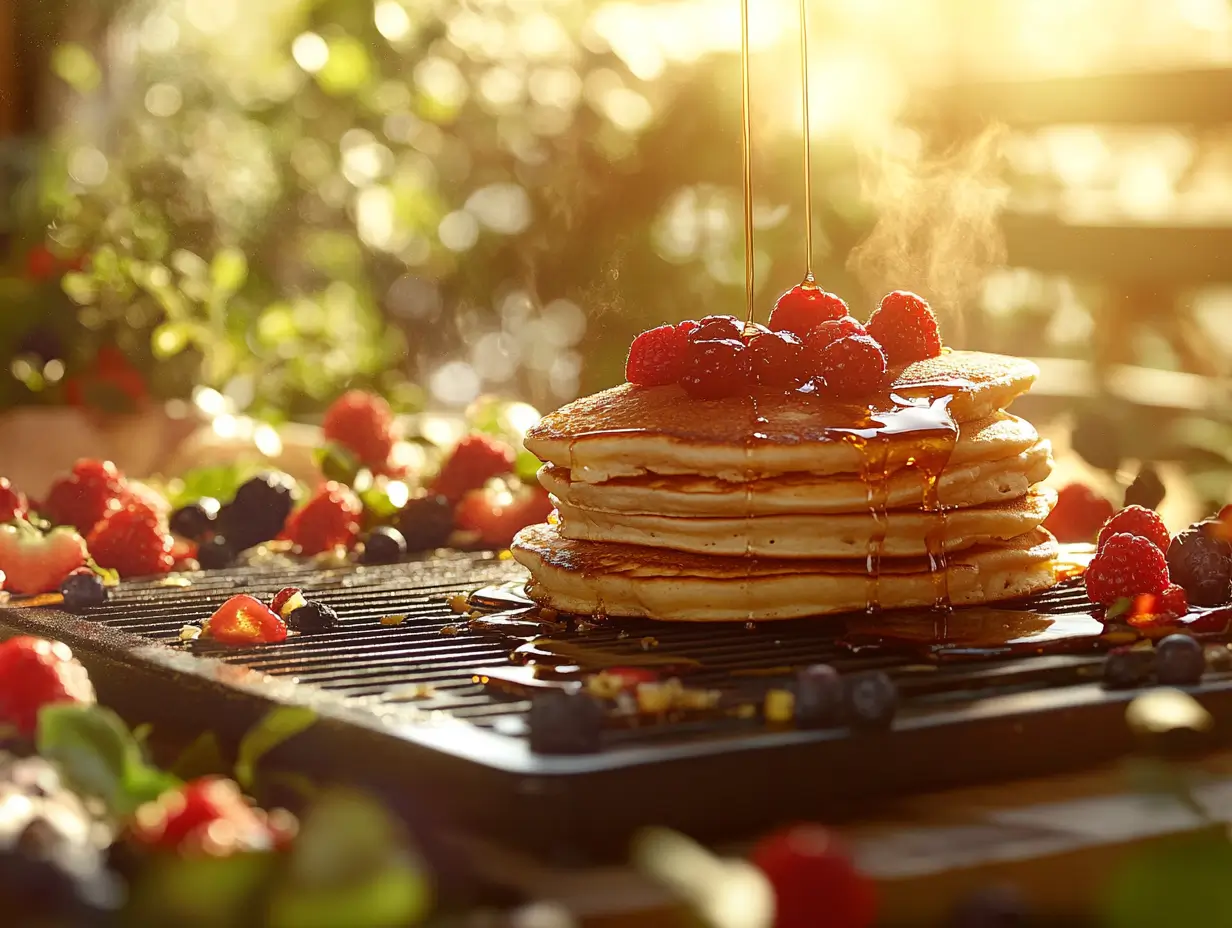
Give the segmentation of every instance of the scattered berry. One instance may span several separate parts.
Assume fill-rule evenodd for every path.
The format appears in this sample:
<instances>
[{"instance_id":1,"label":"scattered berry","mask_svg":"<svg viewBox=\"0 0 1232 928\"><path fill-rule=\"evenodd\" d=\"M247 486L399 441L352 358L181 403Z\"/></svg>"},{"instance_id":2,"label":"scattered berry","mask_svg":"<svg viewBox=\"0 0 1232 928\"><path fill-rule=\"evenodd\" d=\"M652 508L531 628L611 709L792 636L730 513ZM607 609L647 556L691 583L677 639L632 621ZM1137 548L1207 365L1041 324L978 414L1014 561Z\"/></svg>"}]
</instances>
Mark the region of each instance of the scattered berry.
<instances>
[{"instance_id":1,"label":"scattered berry","mask_svg":"<svg viewBox=\"0 0 1232 928\"><path fill-rule=\"evenodd\" d=\"M38 711L45 705L67 703L90 705L95 702L95 693L84 666L72 656L71 650L62 643L34 637L22 636L0 642L0 720L16 727L23 735L33 736L37 728Z\"/></svg>"},{"instance_id":2,"label":"scattered berry","mask_svg":"<svg viewBox=\"0 0 1232 928\"><path fill-rule=\"evenodd\" d=\"M602 704L584 692L569 692L551 690L536 694L532 697L528 720L530 747L533 752L541 754L573 754L592 753L600 749L603 714Z\"/></svg>"},{"instance_id":3,"label":"scattered berry","mask_svg":"<svg viewBox=\"0 0 1232 928\"><path fill-rule=\"evenodd\" d=\"M1137 648L1127 645L1110 650L1106 656L1103 666L1103 682L1106 687L1115 689L1140 687L1149 680L1155 666L1155 652L1150 649Z\"/></svg>"},{"instance_id":4,"label":"scattered berry","mask_svg":"<svg viewBox=\"0 0 1232 928\"><path fill-rule=\"evenodd\" d=\"M1157 509L1162 502L1166 494L1166 489L1156 469L1149 464L1142 467L1133 481L1126 491L1124 501L1126 505L1138 505L1151 510Z\"/></svg>"},{"instance_id":5,"label":"scattered berry","mask_svg":"<svg viewBox=\"0 0 1232 928\"><path fill-rule=\"evenodd\" d=\"M765 837L756 845L751 855L751 862L761 870L773 887L775 905L774 928L868 928L875 923L876 898L873 881L857 870L847 851L832 832L818 825L796 825Z\"/></svg>"},{"instance_id":6,"label":"scattered berry","mask_svg":"<svg viewBox=\"0 0 1232 928\"><path fill-rule=\"evenodd\" d=\"M290 628L302 633L317 633L327 631L337 626L339 622L338 614L331 606L319 601L310 601L290 612L287 617L287 623Z\"/></svg>"},{"instance_id":7,"label":"scattered berry","mask_svg":"<svg viewBox=\"0 0 1232 928\"><path fill-rule=\"evenodd\" d=\"M1029 920L1028 908L1020 893L1012 887L1001 885L983 889L964 900L956 909L952 923L953 928L1026 928Z\"/></svg>"},{"instance_id":8,"label":"scattered berry","mask_svg":"<svg viewBox=\"0 0 1232 928\"><path fill-rule=\"evenodd\" d=\"M835 341L846 336L856 335L867 336L868 332L863 325L850 316L844 316L838 319L834 319L823 322L811 329L803 339L809 354L816 358L820 351Z\"/></svg>"},{"instance_id":9,"label":"scattered berry","mask_svg":"<svg viewBox=\"0 0 1232 928\"><path fill-rule=\"evenodd\" d=\"M228 599L202 626L202 635L223 644L243 645L284 641L287 634L287 625L282 618L254 597L241 593Z\"/></svg>"},{"instance_id":10,"label":"scattered berry","mask_svg":"<svg viewBox=\"0 0 1232 928\"><path fill-rule=\"evenodd\" d=\"M279 536L283 531L294 507L298 494L298 485L290 475L279 472L266 472L253 477L239 487L231 503L221 507L217 519L217 531L228 539L237 551L246 549Z\"/></svg>"},{"instance_id":11,"label":"scattered berry","mask_svg":"<svg viewBox=\"0 0 1232 928\"><path fill-rule=\"evenodd\" d=\"M1186 615L1188 611L1188 604L1185 592L1179 585L1171 584L1161 593L1156 595L1144 594L1135 597L1131 608L1125 619L1128 624L1136 628L1151 628L1163 625L1175 624L1176 620Z\"/></svg>"},{"instance_id":12,"label":"scattered berry","mask_svg":"<svg viewBox=\"0 0 1232 928\"><path fill-rule=\"evenodd\" d=\"M1106 521L1114 515L1114 507L1108 500L1086 485L1074 483L1060 489L1056 505L1043 524L1061 543L1089 543L1094 539Z\"/></svg>"},{"instance_id":13,"label":"scattered berry","mask_svg":"<svg viewBox=\"0 0 1232 928\"><path fill-rule=\"evenodd\" d=\"M1227 603L1232 593L1232 544L1220 537L1220 522L1202 522L1176 534L1167 550L1167 564L1172 581L1185 589L1190 605L1213 606Z\"/></svg>"},{"instance_id":14,"label":"scattered berry","mask_svg":"<svg viewBox=\"0 0 1232 928\"><path fill-rule=\"evenodd\" d=\"M66 526L59 527L44 535L24 519L0 525L0 570L6 575L6 589L21 596L55 591L70 573L85 564L87 553L86 544L76 531Z\"/></svg>"},{"instance_id":15,"label":"scattered berry","mask_svg":"<svg viewBox=\"0 0 1232 928\"><path fill-rule=\"evenodd\" d=\"M1098 536L1097 546L1101 549L1108 538L1115 534L1125 533L1148 539L1163 552L1167 551L1171 541L1171 536L1156 512L1138 505L1130 505L1114 515L1105 523Z\"/></svg>"},{"instance_id":16,"label":"scattered berry","mask_svg":"<svg viewBox=\"0 0 1232 928\"><path fill-rule=\"evenodd\" d=\"M1184 634L1174 634L1161 639L1156 646L1156 679L1162 685L1177 686L1194 685L1200 681L1205 669L1205 653L1201 644L1194 638Z\"/></svg>"},{"instance_id":17,"label":"scattered berry","mask_svg":"<svg viewBox=\"0 0 1232 928\"><path fill-rule=\"evenodd\" d=\"M211 776L193 780L164 793L158 799L140 806L134 816L130 836L133 841L148 848L193 855L198 854L221 857L236 853L274 850L278 842L267 815L247 802L237 784L224 778Z\"/></svg>"},{"instance_id":18,"label":"scattered berry","mask_svg":"<svg viewBox=\"0 0 1232 928\"><path fill-rule=\"evenodd\" d=\"M841 726L845 722L846 694L842 679L838 672L830 665L820 664L803 668L796 674L794 713L795 723L801 728L827 728Z\"/></svg>"},{"instance_id":19,"label":"scattered berry","mask_svg":"<svg viewBox=\"0 0 1232 928\"><path fill-rule=\"evenodd\" d=\"M364 549L359 563L372 565L397 563L406 555L407 546L404 537L396 528L385 526L376 526L364 540Z\"/></svg>"},{"instance_id":20,"label":"scattered berry","mask_svg":"<svg viewBox=\"0 0 1232 928\"><path fill-rule=\"evenodd\" d=\"M43 514L55 524L75 527L82 535L86 535L109 511L121 507L120 499L126 487L123 476L112 462L87 459L77 461L69 475L59 478L53 483L43 506Z\"/></svg>"},{"instance_id":21,"label":"scattered berry","mask_svg":"<svg viewBox=\"0 0 1232 928\"><path fill-rule=\"evenodd\" d=\"M0 522L8 522L20 518L26 518L29 510L28 500L24 494L14 489L7 478L0 478Z\"/></svg>"},{"instance_id":22,"label":"scattered berry","mask_svg":"<svg viewBox=\"0 0 1232 928\"><path fill-rule=\"evenodd\" d=\"M770 316L769 327L776 331L789 331L803 339L815 327L826 320L837 319L849 315L848 306L842 299L815 286L797 285L780 295Z\"/></svg>"},{"instance_id":23,"label":"scattered berry","mask_svg":"<svg viewBox=\"0 0 1232 928\"><path fill-rule=\"evenodd\" d=\"M840 399L853 399L868 395L883 386L887 371L887 360L880 346L871 337L855 335L839 338L819 351L816 356L816 373L824 378L829 392Z\"/></svg>"},{"instance_id":24,"label":"scattered berry","mask_svg":"<svg viewBox=\"0 0 1232 928\"><path fill-rule=\"evenodd\" d=\"M550 497L541 487L523 487L516 494L489 488L470 492L459 503L455 512L456 526L461 531L478 533L477 545L488 548L504 548L509 546L517 532L529 525L545 522L553 509Z\"/></svg>"},{"instance_id":25,"label":"scattered berry","mask_svg":"<svg viewBox=\"0 0 1232 928\"><path fill-rule=\"evenodd\" d=\"M749 351L739 338L721 340L691 341L686 357L686 369L680 383L687 393L695 399L717 399L745 391L750 380Z\"/></svg>"},{"instance_id":26,"label":"scattered berry","mask_svg":"<svg viewBox=\"0 0 1232 928\"><path fill-rule=\"evenodd\" d=\"M678 381L683 370L684 357L689 333L694 330L680 324L660 326L643 332L632 341L626 363L626 381L645 386L662 386L674 384Z\"/></svg>"},{"instance_id":27,"label":"scattered berry","mask_svg":"<svg viewBox=\"0 0 1232 928\"><path fill-rule=\"evenodd\" d=\"M937 320L926 300L909 291L893 291L885 296L870 318L867 327L869 334L881 344L890 365L898 367L940 355L942 346Z\"/></svg>"},{"instance_id":28,"label":"scattered berry","mask_svg":"<svg viewBox=\"0 0 1232 928\"><path fill-rule=\"evenodd\" d=\"M1163 552L1148 539L1120 532L1107 538L1085 573L1086 590L1091 601L1110 605L1123 598L1133 599L1140 594L1160 594L1169 584L1168 568Z\"/></svg>"},{"instance_id":29,"label":"scattered berry","mask_svg":"<svg viewBox=\"0 0 1232 928\"><path fill-rule=\"evenodd\" d=\"M301 590L297 588L284 588L274 595L270 603L270 609L285 620L292 611L306 604L306 600Z\"/></svg>"},{"instance_id":30,"label":"scattered berry","mask_svg":"<svg viewBox=\"0 0 1232 928\"><path fill-rule=\"evenodd\" d=\"M169 521L169 529L177 535L196 541L201 541L208 533L212 531L220 509L219 501L211 497L205 497L172 512Z\"/></svg>"},{"instance_id":31,"label":"scattered berry","mask_svg":"<svg viewBox=\"0 0 1232 928\"><path fill-rule=\"evenodd\" d=\"M395 442L393 413L385 398L359 390L351 390L339 397L326 411L322 425L323 436L327 441L337 443L354 454L361 464L371 467L385 467Z\"/></svg>"},{"instance_id":32,"label":"scattered berry","mask_svg":"<svg viewBox=\"0 0 1232 928\"><path fill-rule=\"evenodd\" d=\"M71 572L60 585L59 590L64 599L63 605L69 612L80 613L106 602L108 598L108 591L99 575L87 567L81 567Z\"/></svg>"},{"instance_id":33,"label":"scattered berry","mask_svg":"<svg viewBox=\"0 0 1232 928\"><path fill-rule=\"evenodd\" d=\"M1170 584L1160 596L1156 604L1157 610L1162 614L1175 617L1182 617L1188 613L1189 607L1187 596L1185 590L1177 584Z\"/></svg>"},{"instance_id":34,"label":"scattered berry","mask_svg":"<svg viewBox=\"0 0 1232 928\"><path fill-rule=\"evenodd\" d=\"M237 552L224 536L217 535L200 544L197 554L197 560L202 570L220 570L232 565L236 560Z\"/></svg>"},{"instance_id":35,"label":"scattered berry","mask_svg":"<svg viewBox=\"0 0 1232 928\"><path fill-rule=\"evenodd\" d=\"M357 538L359 531L359 517L362 511L360 500L349 487L331 481L324 484L305 506L293 513L287 521L285 535L307 556L319 554L340 546L349 549Z\"/></svg>"},{"instance_id":36,"label":"scattered berry","mask_svg":"<svg viewBox=\"0 0 1232 928\"><path fill-rule=\"evenodd\" d=\"M175 540L164 528L151 519L148 511L138 506L112 511L98 523L87 539L90 554L98 565L116 570L124 578L146 576L170 571L174 563L173 551Z\"/></svg>"},{"instance_id":37,"label":"scattered berry","mask_svg":"<svg viewBox=\"0 0 1232 928\"><path fill-rule=\"evenodd\" d=\"M748 342L748 355L753 377L758 384L764 387L788 390L797 388L809 379L809 371L804 359L804 346L800 339L790 332L771 332L767 331L753 336Z\"/></svg>"},{"instance_id":38,"label":"scattered berry","mask_svg":"<svg viewBox=\"0 0 1232 928\"><path fill-rule=\"evenodd\" d=\"M488 480L511 473L515 458L513 449L503 442L482 434L476 433L463 438L455 447L432 484L432 493L444 497L451 503L455 503L469 491L483 487Z\"/></svg>"},{"instance_id":39,"label":"scattered berry","mask_svg":"<svg viewBox=\"0 0 1232 928\"><path fill-rule=\"evenodd\" d=\"M408 551L417 552L431 550L445 545L454 529L454 517L453 508L449 500L440 495L429 495L409 500L397 516L397 527L404 537Z\"/></svg>"},{"instance_id":40,"label":"scattered berry","mask_svg":"<svg viewBox=\"0 0 1232 928\"><path fill-rule=\"evenodd\" d=\"M711 315L703 318L699 321L697 327L688 333L688 342L729 340L742 338L744 331L744 324L733 316L727 315Z\"/></svg>"},{"instance_id":41,"label":"scattered berry","mask_svg":"<svg viewBox=\"0 0 1232 928\"><path fill-rule=\"evenodd\" d=\"M898 708L898 694L896 686L888 675L881 671L869 671L850 676L845 682L847 717L853 728L884 729L891 725Z\"/></svg>"}]
</instances>

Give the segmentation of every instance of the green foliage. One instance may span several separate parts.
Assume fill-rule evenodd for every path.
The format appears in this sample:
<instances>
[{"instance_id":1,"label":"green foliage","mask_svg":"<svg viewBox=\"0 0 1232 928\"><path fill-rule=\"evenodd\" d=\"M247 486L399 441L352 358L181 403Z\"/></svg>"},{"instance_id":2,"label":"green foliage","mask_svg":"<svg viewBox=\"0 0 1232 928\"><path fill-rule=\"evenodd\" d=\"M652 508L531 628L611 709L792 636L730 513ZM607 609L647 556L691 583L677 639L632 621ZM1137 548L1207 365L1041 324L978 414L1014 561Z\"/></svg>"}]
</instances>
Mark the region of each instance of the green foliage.
<instances>
[{"instance_id":1,"label":"green foliage","mask_svg":"<svg viewBox=\"0 0 1232 928\"><path fill-rule=\"evenodd\" d=\"M255 784L256 767L261 758L276 747L315 724L317 717L313 709L293 706L280 706L273 709L255 726L246 733L240 744L234 769L236 781L246 790L251 790Z\"/></svg>"}]
</instances>

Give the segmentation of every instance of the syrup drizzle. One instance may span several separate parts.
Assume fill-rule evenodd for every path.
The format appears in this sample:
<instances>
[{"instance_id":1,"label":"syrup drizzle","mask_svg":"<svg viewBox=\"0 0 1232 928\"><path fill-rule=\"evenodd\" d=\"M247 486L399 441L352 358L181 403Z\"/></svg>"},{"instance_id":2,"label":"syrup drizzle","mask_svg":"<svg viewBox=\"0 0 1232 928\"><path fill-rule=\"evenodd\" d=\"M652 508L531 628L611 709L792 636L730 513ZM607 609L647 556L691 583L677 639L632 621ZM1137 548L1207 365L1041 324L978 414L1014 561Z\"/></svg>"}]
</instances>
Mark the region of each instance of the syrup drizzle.
<instances>
[{"instance_id":1,"label":"syrup drizzle","mask_svg":"<svg viewBox=\"0 0 1232 928\"><path fill-rule=\"evenodd\" d=\"M742 156L743 178L744 245L746 303L746 327L754 322L754 254L752 176L751 129L750 60L749 35L749 0L741 0L741 56L742 78Z\"/></svg>"},{"instance_id":2,"label":"syrup drizzle","mask_svg":"<svg viewBox=\"0 0 1232 928\"><path fill-rule=\"evenodd\" d=\"M816 286L813 270L811 155L811 143L808 64L808 21L807 8L808 0L799 0L800 52L800 61L802 97L803 153L805 240L806 252L806 272L802 285L808 287Z\"/></svg>"}]
</instances>

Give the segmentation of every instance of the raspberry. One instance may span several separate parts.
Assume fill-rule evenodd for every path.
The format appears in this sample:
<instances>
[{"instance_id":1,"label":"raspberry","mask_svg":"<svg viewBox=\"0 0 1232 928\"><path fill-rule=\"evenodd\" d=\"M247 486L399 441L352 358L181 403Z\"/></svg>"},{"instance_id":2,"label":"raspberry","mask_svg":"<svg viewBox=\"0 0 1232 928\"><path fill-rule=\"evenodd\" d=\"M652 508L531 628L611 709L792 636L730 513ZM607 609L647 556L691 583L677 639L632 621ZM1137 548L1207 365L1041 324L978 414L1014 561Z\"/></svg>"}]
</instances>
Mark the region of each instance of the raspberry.
<instances>
[{"instance_id":1,"label":"raspberry","mask_svg":"<svg viewBox=\"0 0 1232 928\"><path fill-rule=\"evenodd\" d=\"M875 922L876 900L873 882L858 870L835 835L818 825L797 825L763 838L751 853L751 862L763 872L774 890L774 928L867 928Z\"/></svg>"},{"instance_id":2,"label":"raspberry","mask_svg":"<svg viewBox=\"0 0 1232 928\"><path fill-rule=\"evenodd\" d=\"M815 286L798 285L783 293L777 300L769 321L770 328L777 331L789 331L803 339L816 326L822 322L849 315L848 306L842 299Z\"/></svg>"},{"instance_id":3,"label":"raspberry","mask_svg":"<svg viewBox=\"0 0 1232 928\"><path fill-rule=\"evenodd\" d=\"M809 377L808 367L805 363L805 352L803 344L799 338L790 332L765 332L754 335L748 342L748 356L753 378L763 387L794 389L802 385Z\"/></svg>"},{"instance_id":4,"label":"raspberry","mask_svg":"<svg viewBox=\"0 0 1232 928\"><path fill-rule=\"evenodd\" d=\"M646 386L662 386L676 383L682 373L686 345L690 329L685 329L678 325L663 325L643 332L635 338L630 347L625 370L626 380L631 383Z\"/></svg>"},{"instance_id":5,"label":"raspberry","mask_svg":"<svg viewBox=\"0 0 1232 928\"><path fill-rule=\"evenodd\" d=\"M9 639L0 644L0 720L13 725L24 735L33 736L36 730L39 708L48 704L71 703L89 705L95 703L95 693L84 666L73 657L70 649L62 643L39 638L23 636Z\"/></svg>"},{"instance_id":6,"label":"raspberry","mask_svg":"<svg viewBox=\"0 0 1232 928\"><path fill-rule=\"evenodd\" d=\"M1108 500L1086 485L1074 483L1060 489L1056 505L1042 525L1064 543L1090 543L1104 523L1114 515L1114 507Z\"/></svg>"},{"instance_id":7,"label":"raspberry","mask_svg":"<svg viewBox=\"0 0 1232 928\"><path fill-rule=\"evenodd\" d=\"M738 338L714 341L696 341L689 344L685 373L681 380L681 385L694 399L716 399L735 394L747 389L750 377L749 351Z\"/></svg>"},{"instance_id":8,"label":"raspberry","mask_svg":"<svg viewBox=\"0 0 1232 928\"><path fill-rule=\"evenodd\" d=\"M1171 578L1186 591L1190 604L1202 606L1212 606L1226 604L1232 594L1232 545L1222 537L1220 522L1203 522L1177 534L1167 550L1167 562Z\"/></svg>"},{"instance_id":9,"label":"raspberry","mask_svg":"<svg viewBox=\"0 0 1232 928\"><path fill-rule=\"evenodd\" d=\"M869 334L881 344L890 364L897 367L940 355L941 341L937 321L927 301L915 294L905 291L893 291L885 296L869 321L867 327Z\"/></svg>"},{"instance_id":10,"label":"raspberry","mask_svg":"<svg viewBox=\"0 0 1232 928\"><path fill-rule=\"evenodd\" d=\"M1156 545L1162 552L1167 552L1171 539L1169 532L1156 512L1136 505L1132 505L1123 509L1107 520L1099 533L1097 545L1101 549L1108 538L1115 534L1124 533L1146 538Z\"/></svg>"},{"instance_id":11,"label":"raspberry","mask_svg":"<svg viewBox=\"0 0 1232 928\"><path fill-rule=\"evenodd\" d=\"M485 435L475 433L462 439L445 462L432 485L433 494L445 497L450 503L455 503L470 490L481 488L491 478L511 473L515 458L513 450L506 444Z\"/></svg>"},{"instance_id":12,"label":"raspberry","mask_svg":"<svg viewBox=\"0 0 1232 928\"><path fill-rule=\"evenodd\" d=\"M1171 625L1177 619L1186 615L1188 611L1188 602L1184 589L1172 583L1162 592L1156 595L1144 594L1136 597L1126 618L1127 623L1134 627L1145 628L1160 625Z\"/></svg>"},{"instance_id":13,"label":"raspberry","mask_svg":"<svg viewBox=\"0 0 1232 928\"><path fill-rule=\"evenodd\" d=\"M744 325L732 315L711 315L700 320L696 328L687 335L690 342L709 341L733 339L741 339L744 331Z\"/></svg>"},{"instance_id":14,"label":"raspberry","mask_svg":"<svg viewBox=\"0 0 1232 928\"><path fill-rule=\"evenodd\" d=\"M868 336L868 333L864 326L851 316L844 316L838 319L828 320L819 324L809 331L803 341L814 358L823 349L840 338L852 335Z\"/></svg>"},{"instance_id":15,"label":"raspberry","mask_svg":"<svg viewBox=\"0 0 1232 928\"><path fill-rule=\"evenodd\" d=\"M829 392L840 399L849 399L867 395L883 385L887 369L886 358L879 345L869 336L853 335L840 338L823 348L816 357L816 373L825 379Z\"/></svg>"},{"instance_id":16,"label":"raspberry","mask_svg":"<svg viewBox=\"0 0 1232 928\"><path fill-rule=\"evenodd\" d=\"M50 490L43 508L46 516L56 524L72 526L85 535L111 510L119 508L126 486L123 476L112 462L86 459L77 462L70 474L55 481Z\"/></svg>"},{"instance_id":17,"label":"raspberry","mask_svg":"<svg viewBox=\"0 0 1232 928\"><path fill-rule=\"evenodd\" d=\"M326 440L341 445L353 453L361 463L371 467L383 467L388 461L394 442L394 419L389 405L382 397L359 390L352 390L343 394L327 409L321 429Z\"/></svg>"},{"instance_id":18,"label":"raspberry","mask_svg":"<svg viewBox=\"0 0 1232 928\"><path fill-rule=\"evenodd\" d=\"M133 840L144 846L186 854L204 854L213 857L224 857L234 853L273 850L280 841L269 816L246 801L237 784L230 780L211 776L193 780L164 793L157 799L138 808L130 834ZM221 823L227 827L217 827Z\"/></svg>"},{"instance_id":19,"label":"raspberry","mask_svg":"<svg viewBox=\"0 0 1232 928\"><path fill-rule=\"evenodd\" d=\"M300 548L302 554L310 556L331 550L339 545L349 549L356 539L360 530L359 519L362 507L358 498L350 488L331 480L325 483L303 507L292 514L287 522L285 532L287 538Z\"/></svg>"},{"instance_id":20,"label":"raspberry","mask_svg":"<svg viewBox=\"0 0 1232 928\"><path fill-rule=\"evenodd\" d=\"M7 478L0 478L0 523L12 521L18 518L24 518L27 514L29 508L27 499L24 494L14 489Z\"/></svg>"},{"instance_id":21,"label":"raspberry","mask_svg":"<svg viewBox=\"0 0 1232 928\"><path fill-rule=\"evenodd\" d=\"M1160 594L1169 586L1168 566L1163 553L1155 544L1146 538L1119 532L1109 537L1086 571L1085 578L1088 597L1094 602L1110 605L1123 598L1134 598L1142 594Z\"/></svg>"},{"instance_id":22,"label":"raspberry","mask_svg":"<svg viewBox=\"0 0 1232 928\"><path fill-rule=\"evenodd\" d=\"M1171 584L1161 593L1156 605L1157 611L1163 614L1180 618L1188 613L1189 607L1186 593L1183 588L1175 584Z\"/></svg>"},{"instance_id":23,"label":"raspberry","mask_svg":"<svg viewBox=\"0 0 1232 928\"><path fill-rule=\"evenodd\" d=\"M96 564L116 570L124 578L170 572L174 563L173 551L175 544L174 538L144 506L131 506L107 514L95 527L87 539L87 546Z\"/></svg>"}]
</instances>

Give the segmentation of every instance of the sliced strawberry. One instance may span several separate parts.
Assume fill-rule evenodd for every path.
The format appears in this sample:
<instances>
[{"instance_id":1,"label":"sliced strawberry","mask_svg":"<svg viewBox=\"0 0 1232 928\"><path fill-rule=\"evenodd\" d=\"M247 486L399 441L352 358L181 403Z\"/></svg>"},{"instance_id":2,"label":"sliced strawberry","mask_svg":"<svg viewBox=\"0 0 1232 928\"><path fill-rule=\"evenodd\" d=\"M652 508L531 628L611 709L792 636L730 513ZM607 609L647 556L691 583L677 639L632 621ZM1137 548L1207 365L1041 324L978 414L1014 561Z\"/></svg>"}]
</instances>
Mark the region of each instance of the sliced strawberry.
<instances>
[{"instance_id":1,"label":"sliced strawberry","mask_svg":"<svg viewBox=\"0 0 1232 928\"><path fill-rule=\"evenodd\" d=\"M65 527L57 528L45 535L24 520L20 520L0 526L0 570L6 574L8 590L19 595L29 595L57 590L61 582L74 570L85 564L87 553L85 542L75 530Z\"/></svg>"},{"instance_id":2,"label":"sliced strawberry","mask_svg":"<svg viewBox=\"0 0 1232 928\"><path fill-rule=\"evenodd\" d=\"M545 521L554 509L547 492L537 487L523 487L516 493L490 488L470 492L463 497L455 512L456 527L461 530L477 533L477 542L481 547L498 548L508 547L519 530L527 526Z\"/></svg>"},{"instance_id":3,"label":"sliced strawberry","mask_svg":"<svg viewBox=\"0 0 1232 928\"><path fill-rule=\"evenodd\" d=\"M224 644L235 645L247 645L283 641L287 636L287 627L284 621L268 607L252 596L243 594L231 597L203 624L203 635Z\"/></svg>"}]
</instances>

